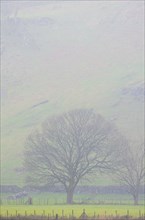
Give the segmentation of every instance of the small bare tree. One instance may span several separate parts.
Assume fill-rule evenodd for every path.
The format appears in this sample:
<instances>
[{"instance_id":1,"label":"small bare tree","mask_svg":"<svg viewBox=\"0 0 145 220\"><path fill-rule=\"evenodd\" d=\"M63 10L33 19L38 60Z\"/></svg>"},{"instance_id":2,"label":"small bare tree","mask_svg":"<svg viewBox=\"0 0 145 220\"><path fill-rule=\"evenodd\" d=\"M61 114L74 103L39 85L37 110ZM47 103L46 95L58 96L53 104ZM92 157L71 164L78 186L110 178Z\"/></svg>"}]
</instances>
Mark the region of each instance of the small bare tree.
<instances>
[{"instance_id":1,"label":"small bare tree","mask_svg":"<svg viewBox=\"0 0 145 220\"><path fill-rule=\"evenodd\" d=\"M116 172L116 177L118 181L122 184L126 185L128 189L128 192L133 196L134 204L134 205L138 205L139 193L140 187L145 184L145 161L144 163L145 157L145 152L144 145L142 144L140 145L135 146L137 147L129 146L128 144L128 149L122 155L121 163L120 166Z\"/></svg>"},{"instance_id":2,"label":"small bare tree","mask_svg":"<svg viewBox=\"0 0 145 220\"><path fill-rule=\"evenodd\" d=\"M49 183L54 184L58 183L63 185L67 194L67 203L70 204L73 202L73 196L75 188L82 178L96 173L96 170L107 169L111 169L115 160L119 147L118 140L120 136L112 125L99 115L95 114L93 110L87 110L84 109L80 110L74 110L59 116L53 117L45 121L42 125L41 133L37 131L28 136L25 151L25 167L29 174L28 176L29 182L47 184Z\"/></svg>"}]
</instances>

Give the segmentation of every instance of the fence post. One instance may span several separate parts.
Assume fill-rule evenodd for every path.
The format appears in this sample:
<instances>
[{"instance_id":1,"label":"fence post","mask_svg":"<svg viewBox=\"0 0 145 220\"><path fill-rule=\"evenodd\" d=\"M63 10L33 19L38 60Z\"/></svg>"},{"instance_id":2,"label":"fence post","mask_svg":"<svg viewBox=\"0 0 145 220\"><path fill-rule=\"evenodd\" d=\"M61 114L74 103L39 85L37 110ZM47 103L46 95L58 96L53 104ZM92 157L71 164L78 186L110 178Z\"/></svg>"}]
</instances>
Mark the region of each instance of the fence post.
<instances>
[{"instance_id":1,"label":"fence post","mask_svg":"<svg viewBox=\"0 0 145 220\"><path fill-rule=\"evenodd\" d=\"M86 214L85 209L83 209L83 211L80 217L80 219L87 219L88 217Z\"/></svg>"},{"instance_id":2,"label":"fence post","mask_svg":"<svg viewBox=\"0 0 145 220\"><path fill-rule=\"evenodd\" d=\"M56 214L56 218L54 219L58 220L58 214Z\"/></svg>"},{"instance_id":3,"label":"fence post","mask_svg":"<svg viewBox=\"0 0 145 220\"><path fill-rule=\"evenodd\" d=\"M72 217L74 217L74 210L72 210Z\"/></svg>"},{"instance_id":4,"label":"fence post","mask_svg":"<svg viewBox=\"0 0 145 220\"><path fill-rule=\"evenodd\" d=\"M34 216L36 216L36 211L34 209Z\"/></svg>"},{"instance_id":5,"label":"fence post","mask_svg":"<svg viewBox=\"0 0 145 220\"><path fill-rule=\"evenodd\" d=\"M8 219L9 214L7 209L6 214L6 215Z\"/></svg>"},{"instance_id":6,"label":"fence post","mask_svg":"<svg viewBox=\"0 0 145 220\"><path fill-rule=\"evenodd\" d=\"M16 218L17 216L17 209L16 211Z\"/></svg>"}]
</instances>

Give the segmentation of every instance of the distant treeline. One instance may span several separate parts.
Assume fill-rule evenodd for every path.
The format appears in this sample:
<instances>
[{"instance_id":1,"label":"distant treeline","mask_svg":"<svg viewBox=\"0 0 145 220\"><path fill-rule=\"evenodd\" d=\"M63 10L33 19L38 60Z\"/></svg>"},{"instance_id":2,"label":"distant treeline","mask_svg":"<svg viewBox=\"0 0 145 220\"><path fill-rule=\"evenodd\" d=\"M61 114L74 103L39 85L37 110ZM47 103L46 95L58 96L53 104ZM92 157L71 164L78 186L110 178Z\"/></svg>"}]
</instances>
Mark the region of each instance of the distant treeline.
<instances>
[{"instance_id":1,"label":"distant treeline","mask_svg":"<svg viewBox=\"0 0 145 220\"><path fill-rule=\"evenodd\" d=\"M1 194L2 193L16 193L24 191L29 192L44 192L61 193L65 193L64 187L60 185L58 186L49 186L47 185L39 187L26 186L22 187L22 188L15 185L0 185ZM75 190L75 193L78 194L88 193L97 194L127 194L128 192L128 187L126 186L116 186L112 185L106 186L90 186L84 185L86 186L77 186ZM139 190L139 193L143 194L145 193L144 188L144 186L141 186Z\"/></svg>"}]
</instances>

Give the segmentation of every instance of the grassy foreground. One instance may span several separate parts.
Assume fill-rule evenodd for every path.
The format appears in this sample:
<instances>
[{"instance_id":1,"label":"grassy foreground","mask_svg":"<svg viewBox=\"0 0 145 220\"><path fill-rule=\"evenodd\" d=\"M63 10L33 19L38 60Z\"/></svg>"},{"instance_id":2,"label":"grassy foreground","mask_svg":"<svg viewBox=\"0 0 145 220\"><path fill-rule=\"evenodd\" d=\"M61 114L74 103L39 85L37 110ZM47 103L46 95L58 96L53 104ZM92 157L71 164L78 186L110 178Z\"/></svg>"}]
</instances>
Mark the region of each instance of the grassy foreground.
<instances>
[{"instance_id":1,"label":"grassy foreground","mask_svg":"<svg viewBox=\"0 0 145 220\"><path fill-rule=\"evenodd\" d=\"M131 216L135 217L139 217L140 214L144 216L145 209L143 205L138 206L126 205L57 205L41 206L31 205L33 206L23 205L14 206L10 205L1 205L1 216L11 215L15 215L14 216L18 214L23 215L27 214L28 215L41 215L43 214L48 215L48 214L52 216L56 214L56 213L60 216L64 215L67 216L71 215L73 209L74 217L78 217L82 214L83 210L84 208L85 210L87 215L90 217L94 215L113 215L115 216L116 214L121 216L129 214Z\"/></svg>"}]
</instances>

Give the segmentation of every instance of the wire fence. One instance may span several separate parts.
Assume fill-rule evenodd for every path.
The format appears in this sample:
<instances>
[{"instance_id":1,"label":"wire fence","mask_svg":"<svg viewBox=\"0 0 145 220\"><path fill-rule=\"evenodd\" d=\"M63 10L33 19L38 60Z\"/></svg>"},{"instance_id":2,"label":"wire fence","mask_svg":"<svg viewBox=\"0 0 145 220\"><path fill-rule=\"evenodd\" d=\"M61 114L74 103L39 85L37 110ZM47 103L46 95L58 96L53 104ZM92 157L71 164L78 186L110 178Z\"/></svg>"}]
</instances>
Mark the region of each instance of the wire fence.
<instances>
[{"instance_id":1,"label":"wire fence","mask_svg":"<svg viewBox=\"0 0 145 220\"><path fill-rule=\"evenodd\" d=\"M28 217L23 216L19 216L17 217L8 217L10 218L2 217L0 219L3 220L55 220L55 219L48 217L42 216L44 217L40 216L26 216ZM110 216L112 217L107 216L109 217L105 217L91 218L87 218L83 220L144 220L145 218L143 217L144 218L139 218L135 217L137 218L127 217L122 216L120 217L114 217ZM60 218L58 219L65 220L80 220L77 218Z\"/></svg>"},{"instance_id":2,"label":"wire fence","mask_svg":"<svg viewBox=\"0 0 145 220\"><path fill-rule=\"evenodd\" d=\"M88 216L85 209L83 209L82 214L78 217L75 216L74 210L72 210L70 214L66 215L65 216L64 210L62 210L61 215L59 215L53 211L52 212L51 214L45 212L45 210L43 210L42 214L37 214L37 210L35 210L34 209L33 214L28 214L26 210L25 213L23 215L19 214L17 210L13 214L13 215L7 210L4 216L0 216L0 219L3 220L118 220L145 220L145 212L144 214L139 210L138 216L134 217L130 215L129 210L127 210L125 215L121 215L117 214L120 213L116 210L114 215L108 215L106 211L105 211L103 215L96 214L95 210L93 216Z\"/></svg>"}]
</instances>

